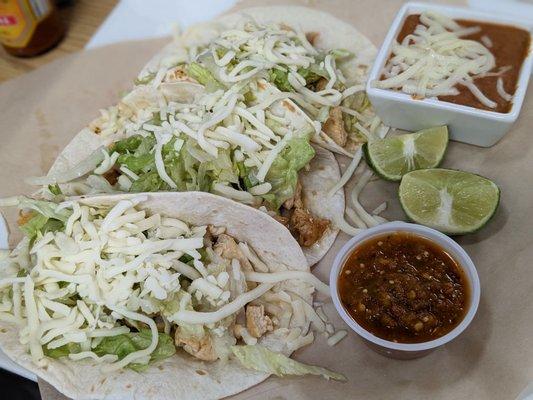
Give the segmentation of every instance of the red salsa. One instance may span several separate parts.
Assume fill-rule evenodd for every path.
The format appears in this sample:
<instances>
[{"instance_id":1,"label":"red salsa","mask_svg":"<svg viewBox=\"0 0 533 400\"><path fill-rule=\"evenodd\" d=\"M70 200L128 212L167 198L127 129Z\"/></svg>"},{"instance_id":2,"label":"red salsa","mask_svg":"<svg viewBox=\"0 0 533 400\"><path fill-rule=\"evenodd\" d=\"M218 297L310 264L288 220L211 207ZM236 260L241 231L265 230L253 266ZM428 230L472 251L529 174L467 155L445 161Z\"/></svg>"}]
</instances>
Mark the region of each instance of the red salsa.
<instances>
[{"instance_id":1,"label":"red salsa","mask_svg":"<svg viewBox=\"0 0 533 400\"><path fill-rule=\"evenodd\" d=\"M373 238L359 245L348 257L338 278L338 286L339 296L344 307L354 320L365 329L376 336L386 340L401 343L419 343L433 340L445 335L458 325L466 314L469 302L469 284L462 268L444 249L427 239L407 232L397 232Z\"/></svg>"}]
</instances>

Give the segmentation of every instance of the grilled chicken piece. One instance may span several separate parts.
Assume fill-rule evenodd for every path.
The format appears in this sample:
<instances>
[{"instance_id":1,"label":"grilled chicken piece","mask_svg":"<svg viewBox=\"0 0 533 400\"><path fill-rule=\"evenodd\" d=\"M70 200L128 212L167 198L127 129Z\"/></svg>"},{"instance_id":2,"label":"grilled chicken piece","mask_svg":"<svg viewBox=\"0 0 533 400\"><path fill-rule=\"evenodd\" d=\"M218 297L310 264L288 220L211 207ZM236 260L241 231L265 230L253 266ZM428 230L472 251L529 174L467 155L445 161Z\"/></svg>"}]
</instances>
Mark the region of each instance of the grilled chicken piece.
<instances>
[{"instance_id":1,"label":"grilled chicken piece","mask_svg":"<svg viewBox=\"0 0 533 400\"><path fill-rule=\"evenodd\" d=\"M323 126L323 130L338 146L345 147L348 137L347 133L344 126L344 121L343 121L341 108L339 106L331 108L329 116Z\"/></svg>"},{"instance_id":2,"label":"grilled chicken piece","mask_svg":"<svg viewBox=\"0 0 533 400\"><path fill-rule=\"evenodd\" d=\"M191 337L180 337L180 328L178 327L175 333L175 345L183 348L186 352L190 354L196 358L205 361L214 361L218 358L214 350L211 337L209 335L205 335L201 338Z\"/></svg>"},{"instance_id":3,"label":"grilled chicken piece","mask_svg":"<svg viewBox=\"0 0 533 400\"><path fill-rule=\"evenodd\" d=\"M246 309L246 327L251 336L258 338L262 336L267 332L273 330L273 325L272 320L268 316L264 314L264 306L262 305L257 306L253 305L248 305Z\"/></svg>"},{"instance_id":4,"label":"grilled chicken piece","mask_svg":"<svg viewBox=\"0 0 533 400\"><path fill-rule=\"evenodd\" d=\"M217 242L214 246L214 251L219 255L224 258L231 260L232 259L236 259L240 262L241 268L245 271L253 271L253 268L249 261L246 257L233 238L225 234L220 234L218 237Z\"/></svg>"},{"instance_id":5,"label":"grilled chicken piece","mask_svg":"<svg viewBox=\"0 0 533 400\"><path fill-rule=\"evenodd\" d=\"M289 222L289 218L284 216L279 215L275 214L277 215L273 215L273 218L280 223L285 226L288 226Z\"/></svg>"},{"instance_id":6,"label":"grilled chicken piece","mask_svg":"<svg viewBox=\"0 0 533 400\"><path fill-rule=\"evenodd\" d=\"M301 246L308 247L317 242L322 236L329 225L329 221L321 218L314 217L307 209L296 207L291 215L289 223L289 228L296 239Z\"/></svg>"},{"instance_id":7,"label":"grilled chicken piece","mask_svg":"<svg viewBox=\"0 0 533 400\"><path fill-rule=\"evenodd\" d=\"M315 217L307 210L304 203L302 193L302 186L298 181L294 195L291 199L286 200L283 206L286 210L290 210L288 220L288 228L301 246L307 247L312 245L320 239L329 224L328 220ZM288 217L281 217L286 219Z\"/></svg>"}]
</instances>

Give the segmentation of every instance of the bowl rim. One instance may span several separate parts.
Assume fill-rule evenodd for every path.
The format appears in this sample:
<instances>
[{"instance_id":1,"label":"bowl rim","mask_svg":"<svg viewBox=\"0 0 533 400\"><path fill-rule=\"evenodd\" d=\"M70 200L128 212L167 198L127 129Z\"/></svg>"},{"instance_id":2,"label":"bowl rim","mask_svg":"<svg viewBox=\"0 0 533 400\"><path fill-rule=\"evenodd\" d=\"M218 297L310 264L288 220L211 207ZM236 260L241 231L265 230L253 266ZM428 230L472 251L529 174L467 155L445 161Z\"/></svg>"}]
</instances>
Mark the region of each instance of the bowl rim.
<instances>
[{"instance_id":1,"label":"bowl rim","mask_svg":"<svg viewBox=\"0 0 533 400\"><path fill-rule=\"evenodd\" d=\"M531 48L522 65L518 79L511 110L506 113L477 109L478 108L431 99L415 100L409 95L401 92L373 87L372 82L379 78L382 67L389 55L392 43L407 16L414 13L429 10L450 15L454 18L463 18L495 23L511 25L525 30L531 33L531 29L526 21L507 16L496 16L492 14L463 7L430 4L415 2L408 2L402 6L396 15L377 54L367 80L366 91L370 96L386 98L414 106L423 106L486 119L509 122L514 122L519 116L528 86L529 78L533 69L533 48Z\"/></svg>"},{"instance_id":2,"label":"bowl rim","mask_svg":"<svg viewBox=\"0 0 533 400\"><path fill-rule=\"evenodd\" d=\"M461 334L471 323L476 313L479 304L481 291L479 278L474 264L464 249L452 239L444 234L434 229L416 224L395 221L379 225L365 230L350 239L341 249L335 257L330 273L329 281L332 300L337 311L346 324L361 337L383 348L408 352L422 351L437 348L451 341ZM339 274L346 258L358 245L374 237L393 232L407 232L419 235L441 246L457 261L467 275L470 286L470 302L468 310L461 322L453 329L445 335L431 341L418 343L398 343L379 338L365 329L352 318L345 309L339 297L337 282Z\"/></svg>"}]
</instances>

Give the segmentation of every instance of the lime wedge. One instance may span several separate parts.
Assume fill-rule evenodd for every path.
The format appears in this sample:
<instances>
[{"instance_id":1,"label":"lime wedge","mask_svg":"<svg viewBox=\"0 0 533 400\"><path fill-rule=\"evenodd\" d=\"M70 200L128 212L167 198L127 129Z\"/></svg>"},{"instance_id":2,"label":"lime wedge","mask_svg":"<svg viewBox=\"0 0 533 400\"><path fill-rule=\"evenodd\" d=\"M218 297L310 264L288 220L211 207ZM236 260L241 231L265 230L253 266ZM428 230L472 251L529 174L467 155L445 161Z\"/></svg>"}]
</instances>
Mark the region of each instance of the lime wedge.
<instances>
[{"instance_id":1,"label":"lime wedge","mask_svg":"<svg viewBox=\"0 0 533 400\"><path fill-rule=\"evenodd\" d=\"M475 231L484 226L494 214L499 202L500 190L496 184L486 178L470 173L460 171L444 169L427 169L410 172L404 176L399 187L399 196L402 207L409 218L417 223L422 224L448 234L463 234Z\"/></svg>"},{"instance_id":2,"label":"lime wedge","mask_svg":"<svg viewBox=\"0 0 533 400\"><path fill-rule=\"evenodd\" d=\"M387 180L393 181L397 181L401 180L402 176L411 171L437 167L443 158L448 142L448 131L446 126L440 126L419 131L415 133L400 135L378 140L368 143L363 146L363 150L368 164L378 175Z\"/></svg>"}]
</instances>

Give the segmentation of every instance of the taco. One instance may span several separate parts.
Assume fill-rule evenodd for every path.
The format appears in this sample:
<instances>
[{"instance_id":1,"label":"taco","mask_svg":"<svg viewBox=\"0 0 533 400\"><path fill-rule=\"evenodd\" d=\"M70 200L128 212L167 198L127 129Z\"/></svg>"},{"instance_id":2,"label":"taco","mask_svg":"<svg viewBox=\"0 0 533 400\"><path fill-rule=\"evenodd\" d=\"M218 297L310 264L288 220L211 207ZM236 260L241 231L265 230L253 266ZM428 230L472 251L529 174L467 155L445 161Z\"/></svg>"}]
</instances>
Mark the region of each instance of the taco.
<instances>
[{"instance_id":1,"label":"taco","mask_svg":"<svg viewBox=\"0 0 533 400\"><path fill-rule=\"evenodd\" d=\"M287 357L295 350L314 341L313 331L326 332L325 323L312 308L315 289L328 295L329 288L311 274L302 251L288 231L263 212L206 192L171 193L109 195L77 199L59 204L20 197L13 202L23 209L20 224L26 236L10 254L0 262L0 347L13 360L50 383L67 396L82 399L176 398L191 399L215 399L235 394L266 379L269 375L313 374L335 379L345 377L320 367L302 364Z\"/></svg>"},{"instance_id":2,"label":"taco","mask_svg":"<svg viewBox=\"0 0 533 400\"><path fill-rule=\"evenodd\" d=\"M320 260L332 244L339 230L334 221L342 219L344 212L344 194L341 189L329 197L327 193L341 178L337 162L328 149L351 155L380 127L379 119L373 116L363 88L367 70L376 52L371 43L352 27L325 13L299 7L266 7L245 10L190 29L168 46L145 67L138 77L134 89L76 136L59 157L47 176L32 181L46 186L43 193L47 198L59 194L65 196L100 193L170 191L206 191L229 198L265 211L287 227L303 248L310 266Z\"/></svg>"}]
</instances>

